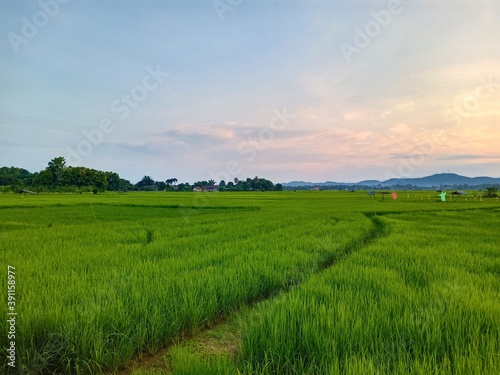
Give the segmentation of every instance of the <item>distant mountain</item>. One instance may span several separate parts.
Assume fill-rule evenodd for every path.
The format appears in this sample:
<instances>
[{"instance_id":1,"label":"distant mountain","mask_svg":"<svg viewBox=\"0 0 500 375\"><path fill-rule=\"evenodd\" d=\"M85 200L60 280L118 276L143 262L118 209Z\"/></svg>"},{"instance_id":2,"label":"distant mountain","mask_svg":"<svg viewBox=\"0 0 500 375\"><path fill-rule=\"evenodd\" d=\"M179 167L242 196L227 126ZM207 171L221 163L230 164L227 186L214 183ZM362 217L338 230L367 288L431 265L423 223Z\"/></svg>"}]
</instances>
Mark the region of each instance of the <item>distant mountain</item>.
<instances>
[{"instance_id":1,"label":"distant mountain","mask_svg":"<svg viewBox=\"0 0 500 375\"><path fill-rule=\"evenodd\" d=\"M363 185L366 186L382 184L382 182L377 180L364 180L357 183L355 184L359 185Z\"/></svg>"},{"instance_id":2,"label":"distant mountain","mask_svg":"<svg viewBox=\"0 0 500 375\"><path fill-rule=\"evenodd\" d=\"M300 181L294 181L287 183L283 183L282 186L291 188L301 186L304 187L322 187L338 185L361 186L380 186L382 187L410 185L416 187L430 187L453 186L465 186L500 185L500 178L485 177L467 177L452 173L443 173L419 178L393 178L385 181L371 180L366 180L355 183L350 183L334 182L330 181L317 183Z\"/></svg>"},{"instance_id":3,"label":"distant mountain","mask_svg":"<svg viewBox=\"0 0 500 375\"><path fill-rule=\"evenodd\" d=\"M446 185L464 185L475 186L487 184L500 184L500 178L482 177L475 177L473 178L451 173L444 173L442 174L436 174L429 176L420 178L400 179L395 178L384 181L382 185L390 186L395 185L412 185L420 187L428 187Z\"/></svg>"}]
</instances>

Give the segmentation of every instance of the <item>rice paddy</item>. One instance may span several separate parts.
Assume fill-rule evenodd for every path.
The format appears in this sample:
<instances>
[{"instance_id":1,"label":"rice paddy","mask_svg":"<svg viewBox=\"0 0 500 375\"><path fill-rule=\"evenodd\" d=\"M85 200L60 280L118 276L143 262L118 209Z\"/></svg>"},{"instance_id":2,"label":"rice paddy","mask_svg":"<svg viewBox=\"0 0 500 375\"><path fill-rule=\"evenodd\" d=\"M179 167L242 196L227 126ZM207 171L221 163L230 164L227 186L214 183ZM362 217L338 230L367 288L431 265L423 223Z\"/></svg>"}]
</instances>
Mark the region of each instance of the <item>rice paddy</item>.
<instances>
[{"instance_id":1,"label":"rice paddy","mask_svg":"<svg viewBox=\"0 0 500 375\"><path fill-rule=\"evenodd\" d=\"M148 193L85 195L0 195L0 236L3 273L0 284L5 294L8 286L7 266L16 267L16 367L9 366L8 318L0 320L2 372L44 374L52 373L75 374L115 373L234 374L491 374L500 372L500 204L494 199L442 202L428 192L401 194L399 199L371 199L364 193L326 192L223 193ZM203 350L203 342L194 350L188 341L214 329L228 318L238 320L220 333L221 350ZM133 370L132 361L155 353L165 347L170 347L161 367ZM0 305L0 315L8 317L7 302Z\"/></svg>"}]
</instances>

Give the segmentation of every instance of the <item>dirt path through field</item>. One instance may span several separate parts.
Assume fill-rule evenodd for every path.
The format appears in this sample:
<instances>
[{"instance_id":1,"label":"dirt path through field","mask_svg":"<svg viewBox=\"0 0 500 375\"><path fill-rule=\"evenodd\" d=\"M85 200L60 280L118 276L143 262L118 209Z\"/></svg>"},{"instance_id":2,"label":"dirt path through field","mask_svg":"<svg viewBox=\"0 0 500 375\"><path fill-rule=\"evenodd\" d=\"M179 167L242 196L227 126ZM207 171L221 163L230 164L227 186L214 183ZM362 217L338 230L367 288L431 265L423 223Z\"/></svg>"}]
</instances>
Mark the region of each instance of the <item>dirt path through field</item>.
<instances>
[{"instance_id":1,"label":"dirt path through field","mask_svg":"<svg viewBox=\"0 0 500 375\"><path fill-rule=\"evenodd\" d=\"M301 285L298 284L282 290L278 293L251 303L234 311L230 314L219 318L204 326L199 328L195 334L187 334L174 340L164 348L152 355L144 354L133 359L127 368L119 370L116 374L121 375L146 374L150 372L157 374L167 374L172 372L172 365L169 353L174 347L185 346L194 352L207 357L224 355L236 357L240 351L244 323L249 319L258 318L259 311L258 306L270 302L279 296ZM372 228L364 239L362 246L346 248L341 256L330 262L324 263L316 273L322 272L347 258L354 252L359 251L377 239L389 235L389 230L380 219L380 215L365 214L371 220Z\"/></svg>"}]
</instances>

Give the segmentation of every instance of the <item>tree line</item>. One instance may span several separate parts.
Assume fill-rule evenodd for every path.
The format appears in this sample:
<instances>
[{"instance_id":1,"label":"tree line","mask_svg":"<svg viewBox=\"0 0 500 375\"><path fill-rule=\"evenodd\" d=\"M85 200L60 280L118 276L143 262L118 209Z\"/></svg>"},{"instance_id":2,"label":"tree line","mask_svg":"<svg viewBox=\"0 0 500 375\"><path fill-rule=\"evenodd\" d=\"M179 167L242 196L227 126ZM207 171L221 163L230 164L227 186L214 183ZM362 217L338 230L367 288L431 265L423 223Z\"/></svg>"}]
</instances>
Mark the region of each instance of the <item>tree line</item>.
<instances>
[{"instance_id":1,"label":"tree line","mask_svg":"<svg viewBox=\"0 0 500 375\"><path fill-rule=\"evenodd\" d=\"M244 191L259 190L264 191L283 190L281 184L274 184L270 180L256 177L243 180L236 178L232 181L227 182L223 180L217 184L214 180L197 181L192 184L185 182L179 184L177 178L170 178L163 181L157 181L146 175L141 180L134 184L127 180L122 178L116 172L106 172L84 167L77 167L67 166L64 157L56 157L50 161L45 169L39 172L32 173L25 169L14 167L0 167L0 192L19 192L26 190L37 192L91 192L95 193L107 191L191 191L196 187L202 190L237 191Z\"/></svg>"}]
</instances>

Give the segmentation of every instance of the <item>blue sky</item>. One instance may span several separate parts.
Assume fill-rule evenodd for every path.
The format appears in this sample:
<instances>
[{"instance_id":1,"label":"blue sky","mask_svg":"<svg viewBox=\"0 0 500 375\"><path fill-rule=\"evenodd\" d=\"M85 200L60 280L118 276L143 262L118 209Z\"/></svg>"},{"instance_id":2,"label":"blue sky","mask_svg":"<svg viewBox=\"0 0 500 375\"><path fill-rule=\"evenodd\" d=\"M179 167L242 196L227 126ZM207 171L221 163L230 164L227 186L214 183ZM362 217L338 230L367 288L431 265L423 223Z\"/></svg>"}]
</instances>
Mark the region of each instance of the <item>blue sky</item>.
<instances>
[{"instance_id":1,"label":"blue sky","mask_svg":"<svg viewBox=\"0 0 500 375\"><path fill-rule=\"evenodd\" d=\"M135 183L146 174L159 181L175 177L180 181L257 176L280 182L293 180L324 181L353 181L399 177L417 177L439 172L454 172L471 176L500 176L499 126L500 105L500 2L492 0L290 1L229 0L211 1L83 1L70 0L8 1L0 3L0 165L23 167L35 172L44 168L52 157L65 156L69 164L114 171Z\"/></svg>"}]
</instances>

